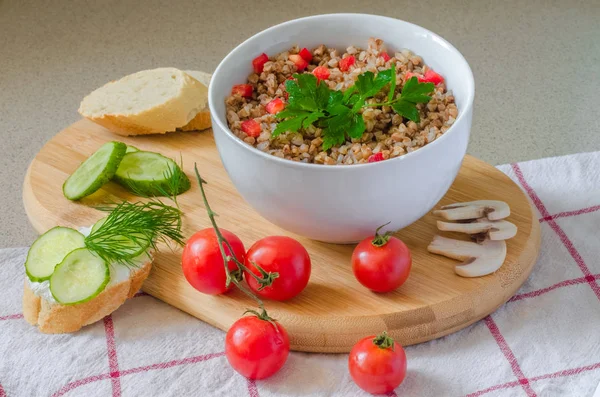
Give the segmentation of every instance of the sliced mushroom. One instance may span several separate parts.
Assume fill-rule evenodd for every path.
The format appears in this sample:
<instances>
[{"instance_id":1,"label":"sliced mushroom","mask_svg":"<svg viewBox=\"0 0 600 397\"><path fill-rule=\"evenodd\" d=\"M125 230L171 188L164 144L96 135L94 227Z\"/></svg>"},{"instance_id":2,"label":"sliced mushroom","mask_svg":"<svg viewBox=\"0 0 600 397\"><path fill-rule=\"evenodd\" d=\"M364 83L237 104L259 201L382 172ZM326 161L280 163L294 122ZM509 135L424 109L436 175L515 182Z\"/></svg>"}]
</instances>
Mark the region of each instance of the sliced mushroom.
<instances>
[{"instance_id":1,"label":"sliced mushroom","mask_svg":"<svg viewBox=\"0 0 600 397\"><path fill-rule=\"evenodd\" d=\"M510 215L510 209L507 203L502 201L490 200L479 200L470 202L450 204L452 205L443 206L440 210L434 210L434 215L438 215L448 220L467 220L487 217L488 220L498 220L506 218Z\"/></svg>"},{"instance_id":2,"label":"sliced mushroom","mask_svg":"<svg viewBox=\"0 0 600 397\"><path fill-rule=\"evenodd\" d=\"M427 247L429 252L445 256L454 259L464 261L459 265L455 266L455 271L459 276L466 277L480 277L494 272L502 266L506 257L506 245L504 241L498 241L486 240L480 244L472 242L451 239L435 235L431 244Z\"/></svg>"},{"instance_id":3,"label":"sliced mushroom","mask_svg":"<svg viewBox=\"0 0 600 397\"><path fill-rule=\"evenodd\" d=\"M492 221L485 218L481 218L469 223L453 223L441 221L437 221L438 230L445 231L465 233L471 235L475 235L476 239L487 238L491 240L504 240L509 239L515 236L517 232L517 227L512 223L504 220Z\"/></svg>"}]
</instances>

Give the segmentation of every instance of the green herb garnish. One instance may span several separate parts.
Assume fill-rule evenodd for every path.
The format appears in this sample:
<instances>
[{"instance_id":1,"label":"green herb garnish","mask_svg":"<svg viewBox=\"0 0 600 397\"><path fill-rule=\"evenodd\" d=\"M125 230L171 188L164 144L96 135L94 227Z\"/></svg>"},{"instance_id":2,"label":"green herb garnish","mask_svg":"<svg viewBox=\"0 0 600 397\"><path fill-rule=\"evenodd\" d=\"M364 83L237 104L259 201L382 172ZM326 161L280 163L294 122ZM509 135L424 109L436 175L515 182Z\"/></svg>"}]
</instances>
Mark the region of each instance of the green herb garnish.
<instances>
[{"instance_id":1,"label":"green herb garnish","mask_svg":"<svg viewBox=\"0 0 600 397\"><path fill-rule=\"evenodd\" d=\"M155 194L148 194L143 190L142 190L135 184L129 184L127 187L134 195L145 198L152 198L159 201L156 197L160 196L167 197L173 201L177 208L180 208L177 200L177 196L188 189L182 187L183 183L187 180L187 176L183 171L183 160L180 152L180 161L178 165L169 168L163 172L163 179L166 181L164 186L159 183L154 184ZM175 160L173 158L173 163L177 164Z\"/></svg>"},{"instance_id":2,"label":"green herb garnish","mask_svg":"<svg viewBox=\"0 0 600 397\"><path fill-rule=\"evenodd\" d=\"M165 190L162 186L157 185L156 187L159 192L162 196L169 197L175 204L178 209L179 205L177 199L178 194L183 190L181 187L182 183L187 177L183 171L183 160L180 152L180 160L179 167L169 167L167 171L165 171L163 175L165 180L167 181L167 186Z\"/></svg>"},{"instance_id":3,"label":"green herb garnish","mask_svg":"<svg viewBox=\"0 0 600 397\"><path fill-rule=\"evenodd\" d=\"M403 88L400 96L396 101L392 101L387 104L391 105L395 112L407 118L408 119L418 123L420 120L419 113L416 104L421 103L427 103L431 100L431 96L427 95L435 88L433 83L419 83L417 77L414 76L407 81Z\"/></svg>"},{"instance_id":4,"label":"green herb garnish","mask_svg":"<svg viewBox=\"0 0 600 397\"><path fill-rule=\"evenodd\" d=\"M148 246L156 249L157 242L171 240L180 245L184 245L184 238L181 231L181 211L176 208L166 205L159 201L141 202L130 203L126 201L118 204L97 208L100 210L110 212L103 224L96 230L90 233L85 239L85 246L96 253L108 263L116 262L132 266L136 264L131 259L132 246Z\"/></svg>"},{"instance_id":5,"label":"green herb garnish","mask_svg":"<svg viewBox=\"0 0 600 397\"><path fill-rule=\"evenodd\" d=\"M354 139L360 138L366 130L366 125L360 111L366 107L372 107L391 106L395 112L412 121L419 123L420 119L416 103L426 103L432 98L426 94L433 92L434 83L420 83L415 75L406 83L399 96L394 99L396 88L396 75L395 64L389 69L381 71L376 75L369 71L358 76L355 84L343 92L330 89L326 84L320 83L316 77L310 73L300 74L294 74L295 80L286 81L286 90L289 96L286 108L275 116L280 119L285 119L279 123L273 132L271 137L275 137L285 132L295 132L302 128L307 128L312 125L322 128L323 149L327 150L333 146L342 144L347 138ZM390 85L387 101L367 104L366 101L380 93L389 84Z\"/></svg>"}]
</instances>

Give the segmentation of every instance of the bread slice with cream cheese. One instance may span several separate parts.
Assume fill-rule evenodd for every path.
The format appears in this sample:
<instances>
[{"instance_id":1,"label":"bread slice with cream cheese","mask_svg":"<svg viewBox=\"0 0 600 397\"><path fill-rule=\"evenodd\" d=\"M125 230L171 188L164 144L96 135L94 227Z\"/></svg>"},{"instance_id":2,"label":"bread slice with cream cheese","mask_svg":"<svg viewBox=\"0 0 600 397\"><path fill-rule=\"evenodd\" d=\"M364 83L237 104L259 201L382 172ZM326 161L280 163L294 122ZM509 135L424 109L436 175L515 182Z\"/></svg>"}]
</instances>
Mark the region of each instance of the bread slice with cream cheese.
<instances>
[{"instance_id":1,"label":"bread slice with cream cheese","mask_svg":"<svg viewBox=\"0 0 600 397\"><path fill-rule=\"evenodd\" d=\"M70 305L63 305L55 301L47 294L33 291L31 282L25 277L23 301L23 314L26 321L32 325L37 326L41 333L54 334L75 332L85 326L98 321L116 310L129 298L133 297L140 289L144 281L149 274L152 264L151 256L148 256L146 261L136 268L131 269L128 277L121 277L108 285L102 292L87 302Z\"/></svg>"}]
</instances>

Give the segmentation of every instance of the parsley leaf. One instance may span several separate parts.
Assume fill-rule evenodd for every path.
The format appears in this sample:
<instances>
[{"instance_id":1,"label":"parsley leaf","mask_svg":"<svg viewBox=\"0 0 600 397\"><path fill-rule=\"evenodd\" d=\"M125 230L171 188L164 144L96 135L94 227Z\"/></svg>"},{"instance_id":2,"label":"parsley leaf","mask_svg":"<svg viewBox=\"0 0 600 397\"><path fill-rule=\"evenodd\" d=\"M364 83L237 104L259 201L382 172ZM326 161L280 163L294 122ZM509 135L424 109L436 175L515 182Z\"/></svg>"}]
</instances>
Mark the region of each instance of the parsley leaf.
<instances>
[{"instance_id":1,"label":"parsley leaf","mask_svg":"<svg viewBox=\"0 0 600 397\"><path fill-rule=\"evenodd\" d=\"M346 106L340 103L336 103L338 104L333 104L327 107L327 112L331 115L344 115L348 114L351 110Z\"/></svg>"},{"instance_id":2,"label":"parsley leaf","mask_svg":"<svg viewBox=\"0 0 600 397\"><path fill-rule=\"evenodd\" d=\"M433 83L419 83L417 77L413 75L405 84L402 90L401 96L403 100L413 103L427 103L432 98L426 94L432 93L435 87Z\"/></svg>"},{"instance_id":3,"label":"parsley leaf","mask_svg":"<svg viewBox=\"0 0 600 397\"><path fill-rule=\"evenodd\" d=\"M417 123L420 122L420 118L418 110L415 105L409 102L405 101L401 99L401 100L391 105L395 112L404 117Z\"/></svg>"},{"instance_id":4,"label":"parsley leaf","mask_svg":"<svg viewBox=\"0 0 600 397\"><path fill-rule=\"evenodd\" d=\"M310 113L304 120L302 125L305 129L312 125L315 122L326 115L322 112L313 112L315 113Z\"/></svg>"},{"instance_id":5,"label":"parsley leaf","mask_svg":"<svg viewBox=\"0 0 600 397\"><path fill-rule=\"evenodd\" d=\"M342 130L350 125L350 119L348 116L351 110L343 106L342 106L335 110L339 110L339 113L325 120L325 126L328 131L333 131Z\"/></svg>"},{"instance_id":6,"label":"parsley leaf","mask_svg":"<svg viewBox=\"0 0 600 397\"><path fill-rule=\"evenodd\" d=\"M433 83L418 83L418 77L414 76L405 83L398 101L392 104L392 108L400 115L414 122L420 122L420 117L419 112L416 106L417 103L426 103L430 101L431 97L425 94L431 93L435 87Z\"/></svg>"},{"instance_id":7,"label":"parsley leaf","mask_svg":"<svg viewBox=\"0 0 600 397\"><path fill-rule=\"evenodd\" d=\"M343 144L345 140L345 135L344 137L343 131L335 131L323 136L323 150L329 150L331 147L336 146Z\"/></svg>"},{"instance_id":8,"label":"parsley leaf","mask_svg":"<svg viewBox=\"0 0 600 397\"><path fill-rule=\"evenodd\" d=\"M394 98L396 86L396 69L395 64L392 64L392 66L390 70L391 72L390 89L388 95L388 101L390 101L391 102Z\"/></svg>"},{"instance_id":9,"label":"parsley leaf","mask_svg":"<svg viewBox=\"0 0 600 397\"><path fill-rule=\"evenodd\" d=\"M375 76L372 72L368 71L358 76L356 81L355 86L357 90L361 96L365 95L370 89L372 89L374 82L374 76Z\"/></svg>"},{"instance_id":10,"label":"parsley leaf","mask_svg":"<svg viewBox=\"0 0 600 397\"><path fill-rule=\"evenodd\" d=\"M291 79L285 81L285 85L286 91L289 95L290 98L298 97L302 96L302 92L296 80Z\"/></svg>"},{"instance_id":11,"label":"parsley leaf","mask_svg":"<svg viewBox=\"0 0 600 397\"><path fill-rule=\"evenodd\" d=\"M346 132L351 126L352 121L350 109L342 105L338 105L331 109L336 111L332 117L325 119L323 123L324 127L322 137L323 135L323 150L327 150L333 146L342 144L345 140Z\"/></svg>"},{"instance_id":12,"label":"parsley leaf","mask_svg":"<svg viewBox=\"0 0 600 397\"><path fill-rule=\"evenodd\" d=\"M343 94L343 102L346 103L347 103L350 97L357 92L357 89L356 85L353 85L345 90Z\"/></svg>"},{"instance_id":13,"label":"parsley leaf","mask_svg":"<svg viewBox=\"0 0 600 397\"><path fill-rule=\"evenodd\" d=\"M307 110L308 111L318 111L319 107L317 103L317 80L315 76L311 74L294 74L293 76L296 80L289 80L285 82L286 90L289 95L288 101L291 108Z\"/></svg>"},{"instance_id":14,"label":"parsley leaf","mask_svg":"<svg viewBox=\"0 0 600 397\"><path fill-rule=\"evenodd\" d=\"M325 108L327 111L331 113L331 109L333 109L338 106L343 106L343 94L339 91L334 90L330 90L327 106Z\"/></svg>"},{"instance_id":15,"label":"parsley leaf","mask_svg":"<svg viewBox=\"0 0 600 397\"><path fill-rule=\"evenodd\" d=\"M363 134L366 129L365 123L363 118L361 114L354 114L349 128L347 132L350 138L359 139Z\"/></svg>"},{"instance_id":16,"label":"parsley leaf","mask_svg":"<svg viewBox=\"0 0 600 397\"><path fill-rule=\"evenodd\" d=\"M318 83L316 91L316 102L319 109L325 109L328 105L333 96L333 100L337 101L337 96L341 97L342 93L334 90L330 90L326 83Z\"/></svg>"},{"instance_id":17,"label":"parsley leaf","mask_svg":"<svg viewBox=\"0 0 600 397\"><path fill-rule=\"evenodd\" d=\"M390 69L379 72L376 77L372 72L368 71L358 76L356 84L355 84L361 97L365 100L376 95L378 93L392 80L392 74L395 78L394 69L390 68Z\"/></svg>"},{"instance_id":18,"label":"parsley leaf","mask_svg":"<svg viewBox=\"0 0 600 397\"><path fill-rule=\"evenodd\" d=\"M270 136L275 137L285 132L297 132L302 126L303 121L305 120L307 116L300 116L293 118L289 118L286 120L279 122L277 126Z\"/></svg>"},{"instance_id":19,"label":"parsley leaf","mask_svg":"<svg viewBox=\"0 0 600 397\"><path fill-rule=\"evenodd\" d=\"M287 107L287 108L280 112L276 114L277 119L278 118L285 118L294 117L305 116L309 114L310 114L310 112L303 110L290 107Z\"/></svg>"},{"instance_id":20,"label":"parsley leaf","mask_svg":"<svg viewBox=\"0 0 600 397\"><path fill-rule=\"evenodd\" d=\"M304 73L302 74L294 74L293 76L296 80L299 87L303 92L309 96L315 97L316 92L318 79L311 73Z\"/></svg>"}]
</instances>

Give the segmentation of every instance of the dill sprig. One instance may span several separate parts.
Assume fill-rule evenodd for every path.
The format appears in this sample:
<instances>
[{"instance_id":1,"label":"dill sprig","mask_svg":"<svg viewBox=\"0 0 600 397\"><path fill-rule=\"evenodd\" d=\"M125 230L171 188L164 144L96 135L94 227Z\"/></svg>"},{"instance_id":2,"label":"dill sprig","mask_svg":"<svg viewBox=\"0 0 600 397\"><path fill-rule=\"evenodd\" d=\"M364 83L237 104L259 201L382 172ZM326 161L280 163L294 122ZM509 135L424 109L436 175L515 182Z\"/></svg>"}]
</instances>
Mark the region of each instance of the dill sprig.
<instances>
[{"instance_id":1,"label":"dill sprig","mask_svg":"<svg viewBox=\"0 0 600 397\"><path fill-rule=\"evenodd\" d=\"M153 187L156 193L152 194L148 194L140 189L140 188L133 183L127 186L134 195L145 198L154 198L160 196L167 197L173 201L177 208L180 208L177 200L177 196L189 189L189 186L183 186L184 182L189 180L183 170L183 160L180 153L180 161L178 165L173 159L175 166L169 167L163 174L163 176L166 181L166 187L161 186L160 184L155 184Z\"/></svg>"},{"instance_id":2,"label":"dill sprig","mask_svg":"<svg viewBox=\"0 0 600 397\"><path fill-rule=\"evenodd\" d=\"M166 189L161 186L156 186L156 188L159 192L161 196L169 197L175 204L179 209L179 205L177 201L177 197L180 192L184 190L181 185L182 183L187 177L182 170L183 170L183 160L180 152L180 162L178 167L169 167L167 171L165 171L163 175L167 183Z\"/></svg>"},{"instance_id":3,"label":"dill sprig","mask_svg":"<svg viewBox=\"0 0 600 397\"><path fill-rule=\"evenodd\" d=\"M97 208L102 211L110 212L103 224L96 230L86 237L85 242L87 248L95 252L104 260L109 263L116 262L126 265L132 266L136 265L132 257L142 252L136 252L136 247L141 249L145 247L157 249L157 244L160 240L166 243L170 240L180 245L184 245L184 238L181 231L182 222L181 218L182 212L178 209L156 200L148 202L129 202L125 201L117 204Z\"/></svg>"}]
</instances>

